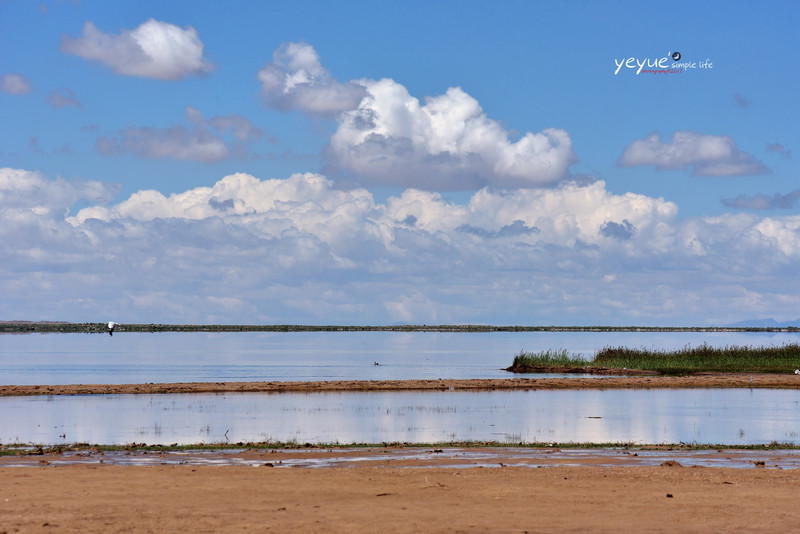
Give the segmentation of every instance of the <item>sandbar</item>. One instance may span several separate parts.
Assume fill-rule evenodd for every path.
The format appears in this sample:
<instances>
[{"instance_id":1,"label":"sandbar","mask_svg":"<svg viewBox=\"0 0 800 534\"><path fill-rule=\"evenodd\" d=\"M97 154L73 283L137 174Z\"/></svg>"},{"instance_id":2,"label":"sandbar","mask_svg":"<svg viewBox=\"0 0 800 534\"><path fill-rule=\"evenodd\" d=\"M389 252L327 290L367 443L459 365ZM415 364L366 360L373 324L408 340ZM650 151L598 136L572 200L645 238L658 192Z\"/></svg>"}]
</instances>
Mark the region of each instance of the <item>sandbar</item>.
<instances>
[{"instance_id":1,"label":"sandbar","mask_svg":"<svg viewBox=\"0 0 800 534\"><path fill-rule=\"evenodd\" d=\"M346 391L478 390L539 389L630 389L677 388L769 388L792 389L800 388L800 376L791 374L702 373L683 376L630 376L594 375L590 377L556 377L534 378L521 377L493 379L378 380L296 381L210 382L114 384L30 385L0 385L0 396L51 395L200 393L260 392L264 393Z\"/></svg>"}]
</instances>

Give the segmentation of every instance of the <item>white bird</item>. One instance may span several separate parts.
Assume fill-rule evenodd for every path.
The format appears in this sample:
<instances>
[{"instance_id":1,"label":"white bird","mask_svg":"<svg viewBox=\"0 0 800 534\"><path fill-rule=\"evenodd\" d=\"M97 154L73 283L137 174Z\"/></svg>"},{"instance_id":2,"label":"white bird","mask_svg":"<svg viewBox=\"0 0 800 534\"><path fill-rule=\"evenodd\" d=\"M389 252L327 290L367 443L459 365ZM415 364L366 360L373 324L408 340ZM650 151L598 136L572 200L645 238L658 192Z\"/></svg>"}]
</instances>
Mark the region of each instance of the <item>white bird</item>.
<instances>
[{"instance_id":1,"label":"white bird","mask_svg":"<svg viewBox=\"0 0 800 534\"><path fill-rule=\"evenodd\" d=\"M113 322L108 322L108 328L110 337L112 335L115 328L117 325L117 323Z\"/></svg>"},{"instance_id":2,"label":"white bird","mask_svg":"<svg viewBox=\"0 0 800 534\"><path fill-rule=\"evenodd\" d=\"M795 375L800 375L800 369L796 369L794 372Z\"/></svg>"}]
</instances>

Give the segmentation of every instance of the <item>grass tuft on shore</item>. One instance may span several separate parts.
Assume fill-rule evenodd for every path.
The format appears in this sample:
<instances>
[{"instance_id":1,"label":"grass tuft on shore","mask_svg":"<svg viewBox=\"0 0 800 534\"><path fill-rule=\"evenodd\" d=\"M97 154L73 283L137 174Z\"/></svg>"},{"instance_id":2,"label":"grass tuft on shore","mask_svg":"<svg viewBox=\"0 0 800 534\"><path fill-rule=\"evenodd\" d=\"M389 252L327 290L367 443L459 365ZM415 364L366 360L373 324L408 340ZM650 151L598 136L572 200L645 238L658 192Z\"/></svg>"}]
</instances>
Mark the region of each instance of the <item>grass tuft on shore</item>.
<instances>
[{"instance_id":1,"label":"grass tuft on shore","mask_svg":"<svg viewBox=\"0 0 800 534\"><path fill-rule=\"evenodd\" d=\"M529 372L543 368L578 367L600 367L618 369L630 369L654 371L666 375L672 375L705 372L780 373L791 373L800 368L800 344L787 344L777 347L760 347L738 346L712 347L706 344L695 347L688 346L677 350L634 349L625 347L606 347L597 352L592 361L575 356L571 356L564 350L555 351L549 350L536 353L521 352L515 356L512 366L507 369L514 372Z\"/></svg>"},{"instance_id":2,"label":"grass tuft on shore","mask_svg":"<svg viewBox=\"0 0 800 534\"><path fill-rule=\"evenodd\" d=\"M551 350L547 350L534 353L529 353L522 351L515 356L512 367L522 366L535 367L582 366L589 365L590 362L572 355L565 349L559 350Z\"/></svg>"}]
</instances>

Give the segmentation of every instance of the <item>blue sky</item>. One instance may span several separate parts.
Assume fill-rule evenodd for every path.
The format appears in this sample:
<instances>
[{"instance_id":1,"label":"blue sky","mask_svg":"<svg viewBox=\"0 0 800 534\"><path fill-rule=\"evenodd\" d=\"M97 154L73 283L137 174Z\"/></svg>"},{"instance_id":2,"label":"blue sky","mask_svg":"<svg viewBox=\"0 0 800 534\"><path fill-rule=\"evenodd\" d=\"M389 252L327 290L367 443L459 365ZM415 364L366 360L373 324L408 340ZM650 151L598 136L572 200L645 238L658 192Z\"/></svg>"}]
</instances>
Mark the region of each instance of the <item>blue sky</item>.
<instances>
[{"instance_id":1,"label":"blue sky","mask_svg":"<svg viewBox=\"0 0 800 534\"><path fill-rule=\"evenodd\" d=\"M475 2L132 2L3 0L0 13L0 319L197 323L202 322L593 324L711 325L768 317L784 322L800 318L800 186L797 182L797 71L791 67L800 8L795 2Z\"/></svg>"}]
</instances>

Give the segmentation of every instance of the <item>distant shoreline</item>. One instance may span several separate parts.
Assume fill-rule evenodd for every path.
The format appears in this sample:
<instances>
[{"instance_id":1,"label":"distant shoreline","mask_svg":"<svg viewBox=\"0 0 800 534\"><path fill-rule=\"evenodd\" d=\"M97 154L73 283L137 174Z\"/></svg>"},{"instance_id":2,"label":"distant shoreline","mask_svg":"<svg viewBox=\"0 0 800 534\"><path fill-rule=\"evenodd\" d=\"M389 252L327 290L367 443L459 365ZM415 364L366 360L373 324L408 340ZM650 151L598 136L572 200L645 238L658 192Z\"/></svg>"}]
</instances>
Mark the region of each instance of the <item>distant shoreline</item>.
<instances>
[{"instance_id":1,"label":"distant shoreline","mask_svg":"<svg viewBox=\"0 0 800 534\"><path fill-rule=\"evenodd\" d=\"M116 323L114 333L137 332L157 333L162 332L362 332L457 332L470 333L493 332L711 332L737 332L792 333L800 332L800 327L691 327L613 326L536 326L514 325L357 325L309 325L287 324L260 325L212 324L205 325L185 324L134 324ZM0 321L0 334L53 333L108 333L108 323L80 323L49 321Z\"/></svg>"}]
</instances>

